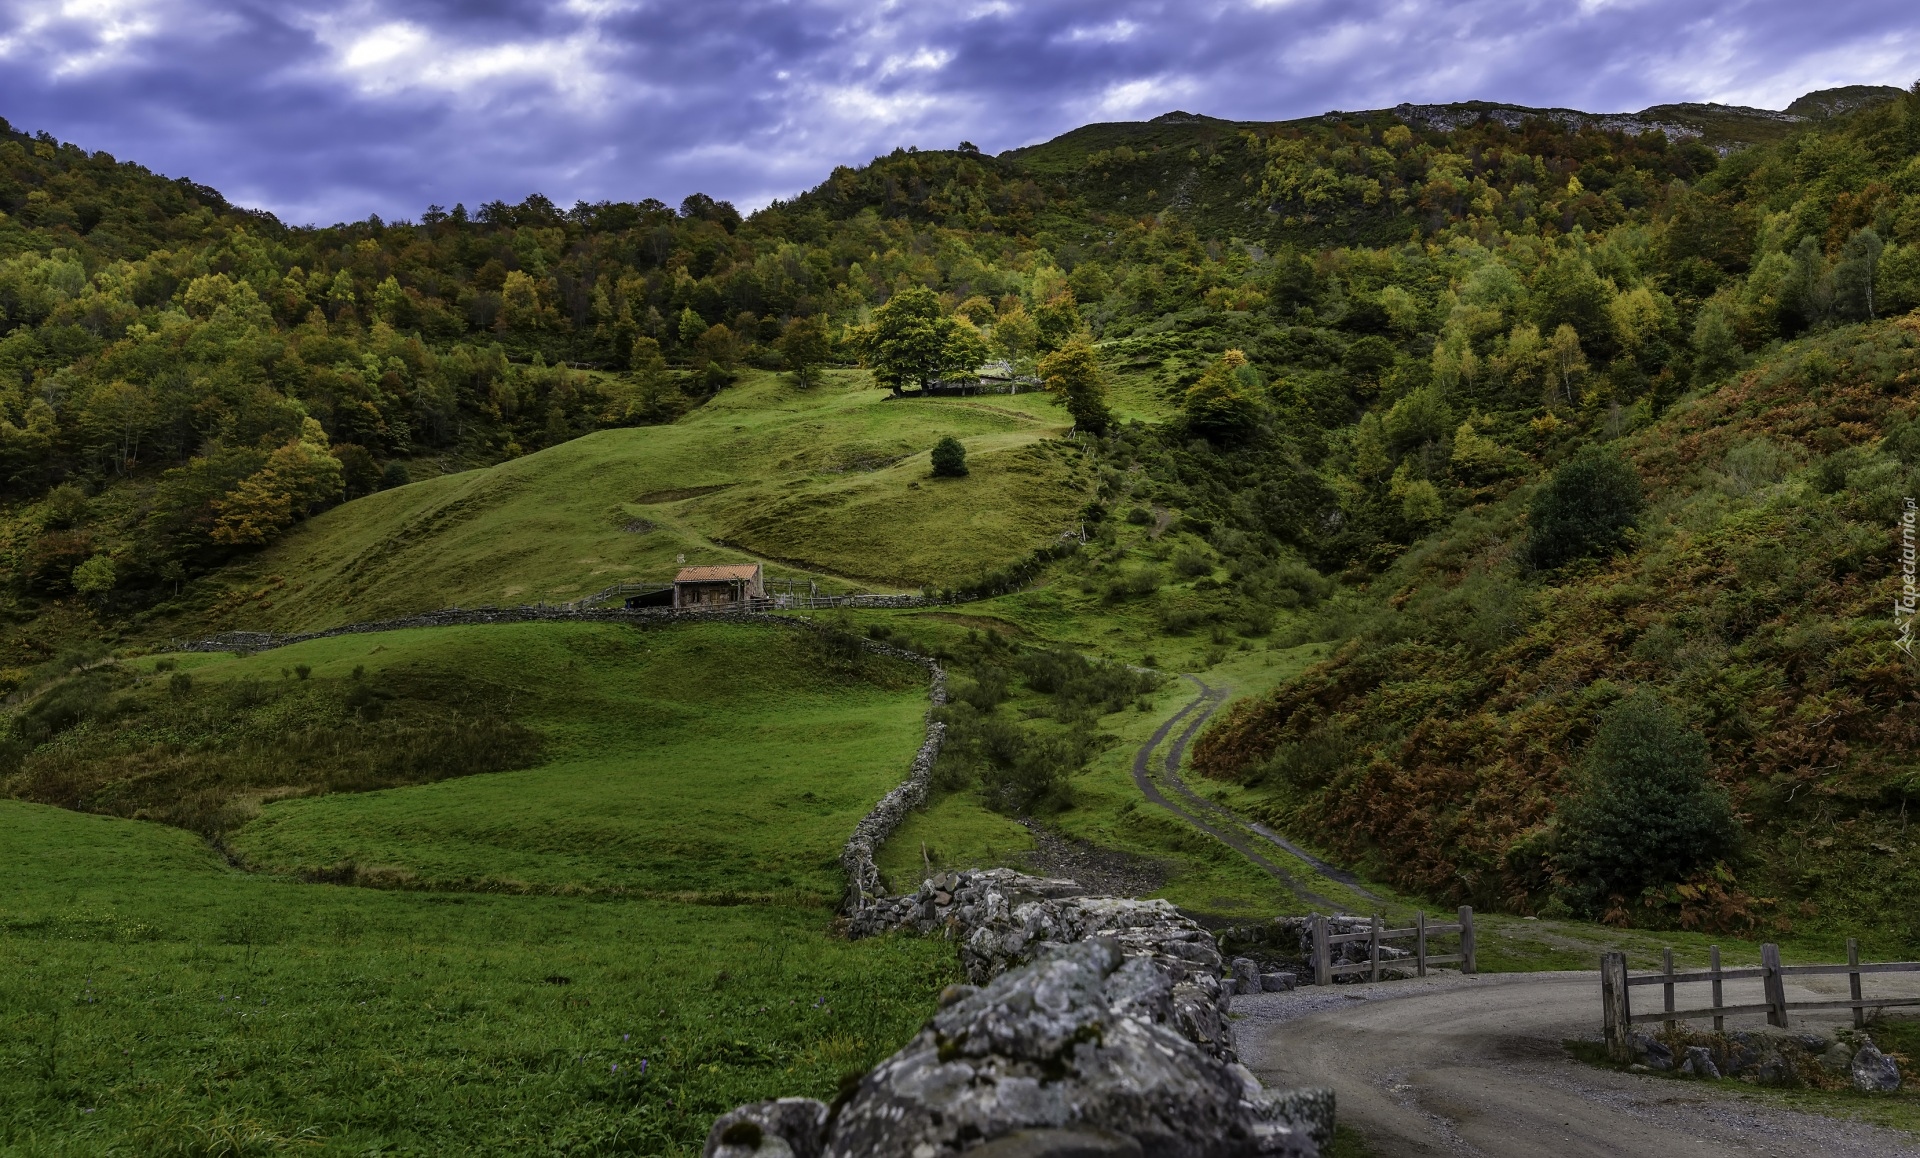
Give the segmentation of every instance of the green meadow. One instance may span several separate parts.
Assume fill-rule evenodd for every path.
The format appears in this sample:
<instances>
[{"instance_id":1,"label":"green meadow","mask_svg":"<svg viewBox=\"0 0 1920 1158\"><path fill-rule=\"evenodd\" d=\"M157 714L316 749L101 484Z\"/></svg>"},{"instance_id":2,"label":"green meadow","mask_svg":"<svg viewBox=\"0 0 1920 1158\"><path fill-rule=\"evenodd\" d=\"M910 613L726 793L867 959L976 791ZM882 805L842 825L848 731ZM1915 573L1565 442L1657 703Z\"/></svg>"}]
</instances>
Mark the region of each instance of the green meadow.
<instances>
[{"instance_id":1,"label":"green meadow","mask_svg":"<svg viewBox=\"0 0 1920 1158\"><path fill-rule=\"evenodd\" d=\"M915 1030L956 970L950 945L896 937L850 944L827 935L827 910L786 905L698 906L637 899L418 893L310 884L234 871L192 834L161 826L0 800L0 1103L0 1152L25 1155L696 1153L713 1116L744 1101L791 1094L831 1097L839 1078L884 1058Z\"/></svg>"},{"instance_id":2,"label":"green meadow","mask_svg":"<svg viewBox=\"0 0 1920 1158\"><path fill-rule=\"evenodd\" d=\"M402 615L428 608L572 600L616 582L669 579L682 555L689 564L761 558L777 573L872 589L907 589L966 581L1053 541L1073 524L1091 486L1080 452L1056 438L1070 422L1046 394L942 399L892 399L863 372L836 372L808 391L784 375L751 371L699 409L672 425L605 430L487 468L448 474L359 498L306 522L246 564L214 576L170 632L243 626L296 631ZM971 474L958 480L930 478L929 448L947 434L967 445Z\"/></svg>"},{"instance_id":3,"label":"green meadow","mask_svg":"<svg viewBox=\"0 0 1920 1158\"><path fill-rule=\"evenodd\" d=\"M923 738L925 672L915 665L865 656L837 663L809 633L743 625L701 624L640 629L613 624L561 623L429 629L331 637L255 655L184 658L198 696L257 681L288 688L352 681L355 668L370 688L399 687L438 671L486 681L495 704L545 740L538 766L376 791L294 796L273 801L226 839L237 857L264 870L378 879L414 887L550 891L612 890L694 897L781 896L819 904L837 898L844 884L835 857L857 819L901 777ZM303 665L309 678L290 682L281 673Z\"/></svg>"}]
</instances>

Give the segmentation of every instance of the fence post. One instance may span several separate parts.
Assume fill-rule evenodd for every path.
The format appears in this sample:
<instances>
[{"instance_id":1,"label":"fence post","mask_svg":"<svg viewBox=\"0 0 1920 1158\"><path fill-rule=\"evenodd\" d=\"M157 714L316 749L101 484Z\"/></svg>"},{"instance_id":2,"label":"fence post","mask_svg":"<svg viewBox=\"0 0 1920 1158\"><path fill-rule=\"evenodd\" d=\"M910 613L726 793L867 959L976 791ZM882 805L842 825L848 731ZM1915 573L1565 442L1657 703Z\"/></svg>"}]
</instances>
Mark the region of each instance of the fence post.
<instances>
[{"instance_id":1,"label":"fence post","mask_svg":"<svg viewBox=\"0 0 1920 1158\"><path fill-rule=\"evenodd\" d=\"M1670 947L1664 947L1662 954L1662 971L1667 979L1663 985L1663 1011L1670 1015L1675 1012L1675 1004L1673 955ZM1670 1016L1663 1022L1668 1032L1672 1033L1676 1026L1675 1020Z\"/></svg>"},{"instance_id":2,"label":"fence post","mask_svg":"<svg viewBox=\"0 0 1920 1158\"><path fill-rule=\"evenodd\" d=\"M1763 989L1766 1001L1770 1008L1767 1016L1768 1024L1780 1028L1788 1028L1788 1021L1783 976L1779 971L1781 967L1778 944L1765 942L1761 948L1763 976Z\"/></svg>"},{"instance_id":3,"label":"fence post","mask_svg":"<svg viewBox=\"0 0 1920 1158\"><path fill-rule=\"evenodd\" d=\"M1710 971L1713 975L1711 986L1711 1005L1718 1011L1723 1005L1723 997L1722 982L1719 976L1721 969L1720 951L1718 945L1710 946ZM1713 1019L1714 1032L1719 1033L1724 1031L1724 1017L1716 1012Z\"/></svg>"},{"instance_id":4,"label":"fence post","mask_svg":"<svg viewBox=\"0 0 1920 1158\"><path fill-rule=\"evenodd\" d=\"M1315 984L1324 986L1332 983L1330 955L1330 946L1328 940L1327 917L1317 913L1313 917L1312 935L1313 943L1313 963Z\"/></svg>"},{"instance_id":5,"label":"fence post","mask_svg":"<svg viewBox=\"0 0 1920 1158\"><path fill-rule=\"evenodd\" d=\"M1369 941L1370 982L1378 982L1380 978L1381 937L1383 926L1382 918L1377 913L1372 919Z\"/></svg>"},{"instance_id":6,"label":"fence post","mask_svg":"<svg viewBox=\"0 0 1920 1158\"><path fill-rule=\"evenodd\" d=\"M1423 909L1417 913L1416 924L1416 968L1417 976L1422 978L1426 977L1427 951L1426 917Z\"/></svg>"},{"instance_id":7,"label":"fence post","mask_svg":"<svg viewBox=\"0 0 1920 1158\"><path fill-rule=\"evenodd\" d=\"M1618 951L1606 951L1601 954L1601 974L1603 1005L1603 1034L1609 1057L1617 1063L1630 1064L1633 1060L1630 1011L1625 953Z\"/></svg>"},{"instance_id":8,"label":"fence post","mask_svg":"<svg viewBox=\"0 0 1920 1158\"><path fill-rule=\"evenodd\" d=\"M1853 1026L1857 1029L1864 1029L1866 1022L1863 1006L1858 1003L1862 1001L1862 987L1861 974L1856 970L1859 963L1859 953L1857 940L1849 937L1846 941L1848 965L1856 968L1849 975L1850 998L1855 1003L1853 1007Z\"/></svg>"},{"instance_id":9,"label":"fence post","mask_svg":"<svg viewBox=\"0 0 1920 1158\"><path fill-rule=\"evenodd\" d=\"M1463 975L1473 975L1477 972L1476 963L1476 950L1473 920L1473 911L1471 906L1461 906L1458 911L1458 920L1461 926L1461 971Z\"/></svg>"}]
</instances>

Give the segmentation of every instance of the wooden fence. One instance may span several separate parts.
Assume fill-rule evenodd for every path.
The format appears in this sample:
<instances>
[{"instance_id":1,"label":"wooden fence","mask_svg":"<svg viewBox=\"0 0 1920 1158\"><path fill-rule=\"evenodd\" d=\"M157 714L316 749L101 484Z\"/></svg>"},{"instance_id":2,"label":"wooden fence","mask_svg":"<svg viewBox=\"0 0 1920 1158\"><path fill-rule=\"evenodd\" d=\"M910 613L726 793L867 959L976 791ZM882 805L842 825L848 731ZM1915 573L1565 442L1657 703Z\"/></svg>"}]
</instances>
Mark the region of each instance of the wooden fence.
<instances>
[{"instance_id":1,"label":"wooden fence","mask_svg":"<svg viewBox=\"0 0 1920 1158\"><path fill-rule=\"evenodd\" d=\"M1312 960L1315 985L1329 985L1336 976L1364 972L1370 981L1380 981L1383 968L1402 969L1411 962L1418 977L1425 977L1430 965L1459 964L1461 973L1471 975L1476 972L1476 951L1473 912L1470 906L1460 906L1455 923L1429 923L1424 911L1418 912L1414 926L1389 930L1380 916L1374 916L1367 932L1331 934L1326 915L1314 914L1312 928ZM1368 945L1368 961L1335 965L1332 959L1334 945L1362 942ZM1411 940L1415 943L1412 958L1392 958L1383 966L1382 950L1386 942ZM1459 937L1458 952L1438 956L1430 952L1430 938L1455 935Z\"/></svg>"},{"instance_id":2,"label":"wooden fence","mask_svg":"<svg viewBox=\"0 0 1920 1158\"><path fill-rule=\"evenodd\" d=\"M1855 1028L1865 1027L1867 1009L1920 1004L1920 997L1863 998L1863 974L1920 972L1920 962L1861 963L1856 940L1848 939L1846 964L1782 966L1777 943L1763 943L1759 967L1722 969L1718 945L1709 948L1709 966L1705 971L1675 972L1671 947L1663 950L1663 969L1657 973L1630 975L1624 952L1612 951L1601 954L1603 1032L1610 1056L1623 1063L1633 1061L1631 1026L1660 1021L1671 1027L1681 1020L1712 1018L1714 1031L1723 1031L1725 1017L1746 1014L1765 1014L1769 1025L1788 1028L1790 1011L1851 1009ZM1785 977L1848 975L1850 998L1843 1000L1786 1001ZM1723 986L1729 981L1760 980L1763 1002L1726 1005ZM1675 986L1686 984L1709 984L1711 1004L1705 1008L1676 1010ZM1631 1007L1631 989L1651 985L1662 986L1662 1008L1635 1013Z\"/></svg>"}]
</instances>

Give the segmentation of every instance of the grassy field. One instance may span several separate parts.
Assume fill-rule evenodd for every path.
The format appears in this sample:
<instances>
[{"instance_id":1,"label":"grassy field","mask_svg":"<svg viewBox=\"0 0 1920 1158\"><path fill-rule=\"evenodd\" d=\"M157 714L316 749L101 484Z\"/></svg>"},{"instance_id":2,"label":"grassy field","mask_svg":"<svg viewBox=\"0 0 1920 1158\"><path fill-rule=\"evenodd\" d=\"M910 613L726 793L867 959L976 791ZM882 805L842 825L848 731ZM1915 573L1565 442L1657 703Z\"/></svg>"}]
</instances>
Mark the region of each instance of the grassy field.
<instances>
[{"instance_id":1,"label":"grassy field","mask_svg":"<svg viewBox=\"0 0 1920 1158\"><path fill-rule=\"evenodd\" d=\"M194 680L193 696L220 697L226 689L352 683L356 667L374 693L448 671L486 682L497 706L544 739L539 766L379 791L299 795L297 778L289 791L270 792L258 817L226 836L235 854L264 868L407 885L516 890L623 890L656 895L788 897L819 904L838 896L843 883L834 857L858 818L902 777L923 736L925 673L914 665L864 656L846 669L805 633L720 623L639 629L606 624L516 624L333 637L250 656L153 657L136 662L147 668L174 662ZM287 681L281 673L301 665L311 669L307 681Z\"/></svg>"},{"instance_id":2,"label":"grassy field","mask_svg":"<svg viewBox=\"0 0 1920 1158\"><path fill-rule=\"evenodd\" d=\"M197 609L152 625L160 633L247 626L295 631L446 606L564 601L620 581L669 579L681 555L692 564L762 558L781 574L843 578L863 587L908 588L965 581L1056 539L1087 499L1080 452L1053 438L1070 424L1063 410L1044 394L974 399L891 400L860 372L835 373L813 390L799 390L783 374L753 373L674 425L601 431L491 468L450 474L367 496L324 513L243 565L221 572L182 604ZM946 434L968 446L971 474L964 479L930 479L927 451Z\"/></svg>"},{"instance_id":3,"label":"grassy field","mask_svg":"<svg viewBox=\"0 0 1920 1158\"><path fill-rule=\"evenodd\" d=\"M587 1153L694 1154L714 1116L744 1101L792 1093L831 1097L840 1076L873 1065L911 1035L956 971L950 945L903 938L850 943L827 936L825 909L772 905L717 907L627 899L423 894L297 883L234 872L188 832L3 800L0 806L0 1152L24 1155Z\"/></svg>"}]
</instances>

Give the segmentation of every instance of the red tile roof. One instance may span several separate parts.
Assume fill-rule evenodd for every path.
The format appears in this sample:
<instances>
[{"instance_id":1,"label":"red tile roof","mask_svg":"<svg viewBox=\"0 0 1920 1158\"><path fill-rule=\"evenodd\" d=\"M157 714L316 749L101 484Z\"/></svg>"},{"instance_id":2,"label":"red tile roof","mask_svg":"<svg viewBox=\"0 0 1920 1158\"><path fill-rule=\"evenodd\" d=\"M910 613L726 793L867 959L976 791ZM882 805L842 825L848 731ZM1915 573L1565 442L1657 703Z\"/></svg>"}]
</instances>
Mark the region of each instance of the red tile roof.
<instances>
[{"instance_id":1,"label":"red tile roof","mask_svg":"<svg viewBox=\"0 0 1920 1158\"><path fill-rule=\"evenodd\" d=\"M743 565L689 566L681 569L675 577L674 583L729 581L734 580L751 581L757 577L761 568L756 564Z\"/></svg>"}]
</instances>

